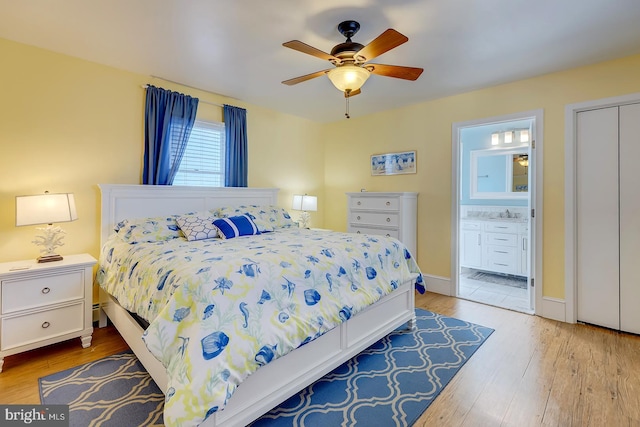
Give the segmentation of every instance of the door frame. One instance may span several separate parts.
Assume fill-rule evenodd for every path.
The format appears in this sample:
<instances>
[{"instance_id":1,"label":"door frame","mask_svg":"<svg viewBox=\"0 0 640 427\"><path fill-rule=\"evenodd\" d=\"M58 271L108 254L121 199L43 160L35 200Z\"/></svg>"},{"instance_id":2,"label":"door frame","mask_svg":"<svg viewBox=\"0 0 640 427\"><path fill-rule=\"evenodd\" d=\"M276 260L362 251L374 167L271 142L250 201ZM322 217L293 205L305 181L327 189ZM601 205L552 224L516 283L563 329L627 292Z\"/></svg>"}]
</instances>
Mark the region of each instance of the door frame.
<instances>
[{"instance_id":1,"label":"door frame","mask_svg":"<svg viewBox=\"0 0 640 427\"><path fill-rule=\"evenodd\" d=\"M591 110L632 104L640 102L640 92L627 95L612 97L566 105L565 110L565 202L564 208L565 212L565 322L572 323L577 323L577 262L576 258L577 252L577 225L576 218L577 214L576 199L577 184L576 180L577 132L577 115L581 112Z\"/></svg>"},{"instance_id":2,"label":"door frame","mask_svg":"<svg viewBox=\"0 0 640 427\"><path fill-rule=\"evenodd\" d=\"M459 244L460 182L460 131L465 128L511 121L533 119L535 124L533 128L532 140L536 147L531 149L531 162L534 166L533 185L531 189L530 208L535 210L535 214L530 223L530 232L531 240L530 244L529 261L530 269L529 278L534 280L534 296L533 300L534 314L540 314L542 310L543 280L542 252L543 244L542 226L543 222L543 109L528 111L461 122L452 123L452 163L451 240L451 275L449 295L456 296L457 294L459 263Z\"/></svg>"}]
</instances>

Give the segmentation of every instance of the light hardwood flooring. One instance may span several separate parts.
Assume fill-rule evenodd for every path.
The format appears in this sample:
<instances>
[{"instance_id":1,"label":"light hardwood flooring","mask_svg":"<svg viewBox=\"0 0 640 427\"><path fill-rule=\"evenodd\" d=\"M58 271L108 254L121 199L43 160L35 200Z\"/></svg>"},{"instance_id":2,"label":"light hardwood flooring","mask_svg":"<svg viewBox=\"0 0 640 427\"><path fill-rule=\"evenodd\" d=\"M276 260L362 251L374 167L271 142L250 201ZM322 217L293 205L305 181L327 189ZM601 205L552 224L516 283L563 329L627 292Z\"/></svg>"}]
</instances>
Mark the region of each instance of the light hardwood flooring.
<instances>
[{"instance_id":1,"label":"light hardwood flooring","mask_svg":"<svg viewBox=\"0 0 640 427\"><path fill-rule=\"evenodd\" d=\"M415 427L440 426L556 426L569 427L640 426L640 337L584 325L573 325L437 294L417 295L416 305L435 312L490 327L496 330L458 373L416 423ZM38 378L125 350L127 346L114 328L95 329L92 347L81 349L79 339L5 358L4 370L0 375L0 404L39 404Z\"/></svg>"}]
</instances>

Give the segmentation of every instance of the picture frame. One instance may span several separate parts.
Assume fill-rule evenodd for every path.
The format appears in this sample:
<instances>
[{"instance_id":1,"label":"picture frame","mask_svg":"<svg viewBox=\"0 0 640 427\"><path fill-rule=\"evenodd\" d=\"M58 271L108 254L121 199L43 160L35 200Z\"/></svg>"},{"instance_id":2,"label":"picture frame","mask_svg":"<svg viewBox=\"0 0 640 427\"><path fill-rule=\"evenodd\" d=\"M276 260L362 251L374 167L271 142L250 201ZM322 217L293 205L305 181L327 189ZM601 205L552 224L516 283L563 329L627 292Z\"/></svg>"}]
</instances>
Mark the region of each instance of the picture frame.
<instances>
[{"instance_id":1,"label":"picture frame","mask_svg":"<svg viewBox=\"0 0 640 427\"><path fill-rule=\"evenodd\" d=\"M414 174L417 170L416 150L409 151L371 155L371 160L370 164L371 168L371 175L374 176L395 175L402 174Z\"/></svg>"}]
</instances>

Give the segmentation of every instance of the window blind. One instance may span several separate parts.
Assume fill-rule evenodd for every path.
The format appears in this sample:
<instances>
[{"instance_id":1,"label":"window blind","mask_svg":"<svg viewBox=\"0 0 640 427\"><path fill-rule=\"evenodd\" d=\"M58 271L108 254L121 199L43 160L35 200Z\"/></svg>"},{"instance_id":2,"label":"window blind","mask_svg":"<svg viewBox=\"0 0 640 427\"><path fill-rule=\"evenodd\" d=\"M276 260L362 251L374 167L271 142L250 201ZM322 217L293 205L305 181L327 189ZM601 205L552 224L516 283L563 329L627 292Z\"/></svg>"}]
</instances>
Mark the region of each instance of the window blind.
<instances>
[{"instance_id":1,"label":"window blind","mask_svg":"<svg viewBox=\"0 0 640 427\"><path fill-rule=\"evenodd\" d=\"M224 187L225 143L225 124L205 121L196 121L190 135L184 155L172 185L195 186L209 186ZM174 136L172 132L172 141Z\"/></svg>"}]
</instances>

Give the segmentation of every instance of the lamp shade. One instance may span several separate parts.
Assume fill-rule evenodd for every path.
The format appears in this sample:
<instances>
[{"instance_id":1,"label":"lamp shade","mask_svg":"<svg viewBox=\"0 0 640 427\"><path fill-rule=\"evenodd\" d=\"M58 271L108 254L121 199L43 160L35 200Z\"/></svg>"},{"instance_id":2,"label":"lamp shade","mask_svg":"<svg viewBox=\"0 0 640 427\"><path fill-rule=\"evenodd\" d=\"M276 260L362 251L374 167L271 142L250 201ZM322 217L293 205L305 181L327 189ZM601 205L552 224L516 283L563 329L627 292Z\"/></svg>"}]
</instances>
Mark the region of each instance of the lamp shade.
<instances>
[{"instance_id":1,"label":"lamp shade","mask_svg":"<svg viewBox=\"0 0 640 427\"><path fill-rule=\"evenodd\" d=\"M328 77L336 88L342 92L344 92L348 90L353 91L360 89L370 75L370 71L364 68L350 64L345 64L347 65L340 66L330 70L327 74Z\"/></svg>"},{"instance_id":2,"label":"lamp shade","mask_svg":"<svg viewBox=\"0 0 640 427\"><path fill-rule=\"evenodd\" d=\"M73 221L77 219L76 209L74 195L71 193L52 194L46 193L41 195L19 196L16 197L16 226L21 226L41 224L48 224Z\"/></svg>"},{"instance_id":3,"label":"lamp shade","mask_svg":"<svg viewBox=\"0 0 640 427\"><path fill-rule=\"evenodd\" d=\"M311 196L304 194L306 195L294 195L293 198L292 209L296 210L309 211L317 211L317 196Z\"/></svg>"}]
</instances>

